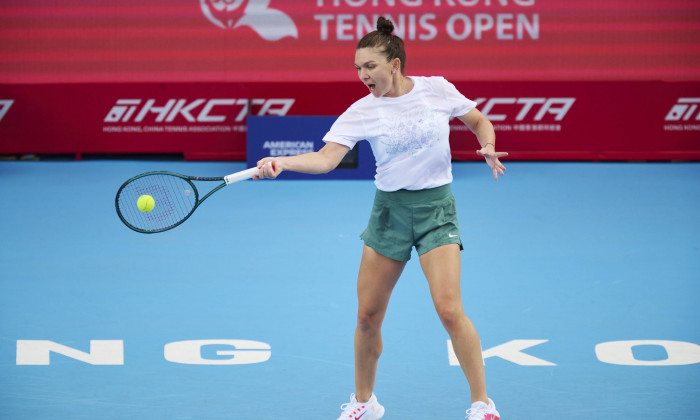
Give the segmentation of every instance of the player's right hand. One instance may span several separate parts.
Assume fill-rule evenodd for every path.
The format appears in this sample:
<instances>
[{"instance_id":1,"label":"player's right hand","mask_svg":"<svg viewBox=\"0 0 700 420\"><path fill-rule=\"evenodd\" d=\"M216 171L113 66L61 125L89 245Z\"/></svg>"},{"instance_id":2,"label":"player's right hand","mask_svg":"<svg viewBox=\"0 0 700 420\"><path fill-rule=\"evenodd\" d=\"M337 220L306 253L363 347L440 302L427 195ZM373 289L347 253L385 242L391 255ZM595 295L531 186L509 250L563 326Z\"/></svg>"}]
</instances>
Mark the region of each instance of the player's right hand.
<instances>
[{"instance_id":1,"label":"player's right hand","mask_svg":"<svg viewBox=\"0 0 700 420\"><path fill-rule=\"evenodd\" d=\"M270 157L267 157L262 159L257 162L257 166L259 170L258 174L253 176L253 180L265 179L267 178L272 179L276 178L282 171L281 165L279 163L279 159L274 158Z\"/></svg>"}]
</instances>

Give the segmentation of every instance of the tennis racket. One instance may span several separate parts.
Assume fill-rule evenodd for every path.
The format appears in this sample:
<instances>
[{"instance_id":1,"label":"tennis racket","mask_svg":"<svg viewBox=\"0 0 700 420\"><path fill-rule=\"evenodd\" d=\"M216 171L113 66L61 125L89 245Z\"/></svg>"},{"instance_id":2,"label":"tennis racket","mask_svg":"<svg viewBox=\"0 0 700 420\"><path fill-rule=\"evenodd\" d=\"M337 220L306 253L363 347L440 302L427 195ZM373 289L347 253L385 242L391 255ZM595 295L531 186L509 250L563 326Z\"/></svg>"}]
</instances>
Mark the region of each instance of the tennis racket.
<instances>
[{"instance_id":1,"label":"tennis racket","mask_svg":"<svg viewBox=\"0 0 700 420\"><path fill-rule=\"evenodd\" d=\"M157 171L140 174L126 181L118 190L115 200L116 211L121 221L129 228L140 233L156 233L166 231L178 226L188 219L201 204L209 197L222 188L233 183L251 178L259 173L259 169L255 167L222 177L194 177L166 171ZM198 190L193 181L222 181L218 185L201 198Z\"/></svg>"}]
</instances>

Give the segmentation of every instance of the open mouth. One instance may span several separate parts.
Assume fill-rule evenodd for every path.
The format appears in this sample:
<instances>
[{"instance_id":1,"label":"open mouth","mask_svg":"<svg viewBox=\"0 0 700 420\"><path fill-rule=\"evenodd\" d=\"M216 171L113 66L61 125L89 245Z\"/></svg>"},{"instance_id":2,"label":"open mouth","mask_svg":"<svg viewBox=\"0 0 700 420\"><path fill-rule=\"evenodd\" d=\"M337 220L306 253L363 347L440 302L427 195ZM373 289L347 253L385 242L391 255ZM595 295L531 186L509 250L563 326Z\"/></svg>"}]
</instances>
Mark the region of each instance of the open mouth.
<instances>
[{"instance_id":1,"label":"open mouth","mask_svg":"<svg viewBox=\"0 0 700 420\"><path fill-rule=\"evenodd\" d=\"M367 86L371 92L374 92L376 87L376 85L374 84L368 84Z\"/></svg>"}]
</instances>

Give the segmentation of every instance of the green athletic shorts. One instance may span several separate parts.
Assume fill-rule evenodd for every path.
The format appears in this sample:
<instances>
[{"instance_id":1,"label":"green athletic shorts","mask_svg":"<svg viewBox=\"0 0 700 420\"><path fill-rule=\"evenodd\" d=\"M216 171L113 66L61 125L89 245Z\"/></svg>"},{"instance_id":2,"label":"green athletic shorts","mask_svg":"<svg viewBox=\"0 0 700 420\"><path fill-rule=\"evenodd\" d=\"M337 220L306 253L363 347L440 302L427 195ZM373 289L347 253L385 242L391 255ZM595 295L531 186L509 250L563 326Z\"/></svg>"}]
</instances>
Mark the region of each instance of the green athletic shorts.
<instances>
[{"instance_id":1,"label":"green athletic shorts","mask_svg":"<svg viewBox=\"0 0 700 420\"><path fill-rule=\"evenodd\" d=\"M398 261L406 261L410 259L412 247L415 246L417 253L421 255L437 247L448 244L458 244L463 249L459 234L455 200L448 185L424 190L400 190L393 192L377 190L368 226L361 236L366 245L385 256Z\"/></svg>"}]
</instances>

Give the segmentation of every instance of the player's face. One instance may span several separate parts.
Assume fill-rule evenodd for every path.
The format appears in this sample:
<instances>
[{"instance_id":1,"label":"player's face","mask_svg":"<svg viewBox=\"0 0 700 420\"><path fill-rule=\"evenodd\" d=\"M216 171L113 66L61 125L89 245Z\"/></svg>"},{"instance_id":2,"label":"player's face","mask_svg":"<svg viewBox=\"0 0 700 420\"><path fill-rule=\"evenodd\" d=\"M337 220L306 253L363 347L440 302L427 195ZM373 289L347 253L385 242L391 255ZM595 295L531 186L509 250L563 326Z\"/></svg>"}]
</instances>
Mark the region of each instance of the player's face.
<instances>
[{"instance_id":1,"label":"player's face","mask_svg":"<svg viewBox=\"0 0 700 420\"><path fill-rule=\"evenodd\" d=\"M392 62L388 61L382 51L377 48L363 48L356 50L355 65L360 79L368 88L374 97L388 96L392 96L393 81L395 74L392 74L392 70L395 70Z\"/></svg>"}]
</instances>

